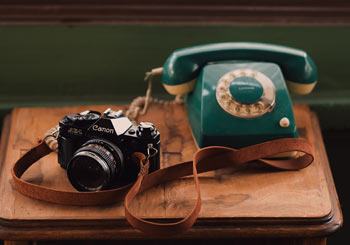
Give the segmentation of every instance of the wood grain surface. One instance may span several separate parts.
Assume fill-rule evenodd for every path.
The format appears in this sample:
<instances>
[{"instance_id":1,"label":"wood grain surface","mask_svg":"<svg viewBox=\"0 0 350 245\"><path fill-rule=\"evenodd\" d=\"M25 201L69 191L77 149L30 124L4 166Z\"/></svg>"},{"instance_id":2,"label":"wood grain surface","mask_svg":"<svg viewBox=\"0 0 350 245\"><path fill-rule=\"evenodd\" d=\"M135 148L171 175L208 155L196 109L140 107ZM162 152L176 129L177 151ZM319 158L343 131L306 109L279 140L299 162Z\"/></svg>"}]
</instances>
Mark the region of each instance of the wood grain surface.
<instances>
[{"instance_id":1,"label":"wood grain surface","mask_svg":"<svg viewBox=\"0 0 350 245\"><path fill-rule=\"evenodd\" d=\"M157 0L63 0L0 0L0 21L7 24L16 23L26 24L41 23L69 24L96 23L108 24L127 23L138 23L167 24L171 23L212 24L265 24L284 25L297 24L317 25L326 24L341 25L348 24L350 20L349 15L350 10L349 3L343 0L305 0L301 1L295 0L284 1L272 0L229 1L227 0L194 0L190 1L180 0L169 0L165 1Z\"/></svg>"},{"instance_id":2,"label":"wood grain surface","mask_svg":"<svg viewBox=\"0 0 350 245\"><path fill-rule=\"evenodd\" d=\"M230 239L222 240L224 239L202 240L195 240L197 241L189 240L182 240L181 243L183 245L204 244L215 244L219 243L222 245L237 245L241 244L258 245L322 245L326 245L327 243L326 238L315 238L303 239L299 238L295 239L286 238L282 239L272 239L266 238L264 239ZM154 245L160 242L156 240L133 240L129 241L121 240L112 240L108 241L104 240L89 241L85 240L77 242L81 245L98 245L102 243L105 245L114 245L117 243L121 242L125 245ZM68 245L76 245L77 241L72 240L58 241L54 241L4 241L4 245ZM179 241L177 240L166 240L166 245L178 245Z\"/></svg>"},{"instance_id":3,"label":"wood grain surface","mask_svg":"<svg viewBox=\"0 0 350 245\"><path fill-rule=\"evenodd\" d=\"M300 230L300 225L321 226L329 223L336 212L337 218L336 222L331 224L333 230L338 228L342 222L332 178L329 174L328 163L317 121L307 107L295 106L296 119L299 130L315 147L315 162L307 168L299 171L285 172L273 171L265 169L249 168L241 170L228 169L202 174L200 180L203 203L199 221L210 226L220 224L220 227L236 225L232 229L237 231L237 225L257 224L261 223L266 224L279 225L280 235L288 235L287 231L283 229L283 225L298 224ZM8 234L5 230L14 227L45 227L49 229L60 226L72 227L77 226L92 226L96 229L113 224L119 226L126 235L125 229L131 229L125 222L122 202L107 206L86 207L57 205L31 199L21 195L12 189L10 171L14 162L40 139L47 129L55 125L64 115L90 109L103 111L108 107L115 109L123 109L123 106L87 106L56 108L25 108L15 109L12 113L6 150L0 171L0 234ZM155 104L141 120L154 122L161 133L161 166L165 167L186 160L190 160L197 149L193 141L184 108L179 106L160 107ZM194 203L193 183L190 177L153 188L140 196L132 207L135 212L145 217L159 219L177 218L186 214ZM66 177L65 171L58 166L56 154L52 153L30 169L24 178L31 182L60 189L72 189ZM62 233L62 237L71 238L81 237L84 233L69 236ZM51 231L50 235L42 236L43 240L54 236Z\"/></svg>"}]
</instances>

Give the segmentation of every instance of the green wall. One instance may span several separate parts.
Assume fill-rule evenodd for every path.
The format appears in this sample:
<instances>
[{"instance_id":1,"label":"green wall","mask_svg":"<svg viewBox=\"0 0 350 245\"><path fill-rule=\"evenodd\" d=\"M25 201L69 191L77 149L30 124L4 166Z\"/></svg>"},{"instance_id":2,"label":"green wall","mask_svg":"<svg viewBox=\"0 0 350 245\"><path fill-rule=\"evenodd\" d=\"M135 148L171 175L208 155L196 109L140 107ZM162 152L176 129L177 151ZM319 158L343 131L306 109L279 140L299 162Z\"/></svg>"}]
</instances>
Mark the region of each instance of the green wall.
<instances>
[{"instance_id":1,"label":"green wall","mask_svg":"<svg viewBox=\"0 0 350 245\"><path fill-rule=\"evenodd\" d=\"M203 43L233 41L247 41L266 42L286 45L307 50L317 63L319 70L319 86L311 95L301 98L294 98L298 101L310 103L320 115L322 124L326 128L345 128L350 127L350 116L348 112L350 101L350 84L347 80L350 75L349 60L350 28L346 26L340 27L275 27L263 26L259 27L243 26L177 26L131 25L117 26L109 25L93 26L89 25L79 26L48 26L0 26L0 107L4 111L15 106L42 105L55 105L85 103L102 103L120 101L128 101L133 97L144 93L145 87L143 80L143 73L153 67L161 66L164 60L173 49ZM165 93L159 85L155 93Z\"/></svg>"}]
</instances>

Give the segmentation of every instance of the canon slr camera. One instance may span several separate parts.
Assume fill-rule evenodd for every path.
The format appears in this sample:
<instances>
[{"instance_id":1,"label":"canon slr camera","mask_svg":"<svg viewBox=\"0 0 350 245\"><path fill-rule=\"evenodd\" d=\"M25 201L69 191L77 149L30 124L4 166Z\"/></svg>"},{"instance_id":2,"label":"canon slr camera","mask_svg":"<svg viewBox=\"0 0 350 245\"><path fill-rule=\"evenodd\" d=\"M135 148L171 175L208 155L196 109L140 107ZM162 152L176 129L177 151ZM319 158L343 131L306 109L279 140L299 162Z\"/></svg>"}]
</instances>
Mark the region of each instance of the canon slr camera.
<instances>
[{"instance_id":1,"label":"canon slr camera","mask_svg":"<svg viewBox=\"0 0 350 245\"><path fill-rule=\"evenodd\" d=\"M66 116L59 122L58 145L58 162L63 168L67 170L68 179L75 188L80 191L96 191L125 185L135 180L139 171L139 166L132 158L133 152L140 152L149 157L150 166L149 172L159 169L160 161L160 134L153 124L148 122L142 122L137 125L133 124L121 111L114 111L107 109L102 115L98 112L94 111L86 111L76 114Z\"/></svg>"}]
</instances>

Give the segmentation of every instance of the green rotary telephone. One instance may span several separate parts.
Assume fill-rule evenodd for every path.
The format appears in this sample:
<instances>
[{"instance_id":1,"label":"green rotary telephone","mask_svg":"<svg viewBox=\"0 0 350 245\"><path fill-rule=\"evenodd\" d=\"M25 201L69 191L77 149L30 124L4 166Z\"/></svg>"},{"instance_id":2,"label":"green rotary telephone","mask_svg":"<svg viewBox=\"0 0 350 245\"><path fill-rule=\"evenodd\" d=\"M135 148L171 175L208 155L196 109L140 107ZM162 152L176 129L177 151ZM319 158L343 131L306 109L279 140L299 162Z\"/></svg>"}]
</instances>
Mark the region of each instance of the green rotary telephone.
<instances>
[{"instance_id":1,"label":"green rotary telephone","mask_svg":"<svg viewBox=\"0 0 350 245\"><path fill-rule=\"evenodd\" d=\"M317 67L311 58L303 51L287 47L267 44L243 42L245 43L220 43L197 46L175 50L168 58L162 68L162 81L165 88L171 95L186 95L185 100L188 116L194 137L199 147L214 145L241 147L279 138L298 137L293 111L293 107L288 90L298 94L309 94L315 86L317 79Z\"/></svg>"}]
</instances>

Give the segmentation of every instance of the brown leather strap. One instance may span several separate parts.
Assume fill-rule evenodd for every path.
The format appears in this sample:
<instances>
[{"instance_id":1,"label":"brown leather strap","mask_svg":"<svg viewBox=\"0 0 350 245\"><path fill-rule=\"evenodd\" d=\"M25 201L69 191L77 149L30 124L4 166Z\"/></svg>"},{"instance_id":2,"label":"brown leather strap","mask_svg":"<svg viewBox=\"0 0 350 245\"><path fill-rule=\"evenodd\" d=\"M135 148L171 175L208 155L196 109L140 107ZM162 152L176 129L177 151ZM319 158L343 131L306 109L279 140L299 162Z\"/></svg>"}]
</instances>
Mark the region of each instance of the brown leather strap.
<instances>
[{"instance_id":1,"label":"brown leather strap","mask_svg":"<svg viewBox=\"0 0 350 245\"><path fill-rule=\"evenodd\" d=\"M12 170L13 182L14 188L21 193L33 198L50 202L69 205L96 205L113 203L119 201L125 197L125 216L129 223L134 227L146 233L161 236L177 234L188 230L195 222L199 214L201 206L201 201L198 174L205 172L233 166L238 167L251 163L256 162L282 170L296 170L304 168L313 162L313 153L311 145L304 139L284 138L242 148L238 150L231 148L218 146L214 146L203 148L196 152L192 161L177 164L173 166L161 169L148 174L148 162L144 155L136 152L135 156L140 164L140 172L135 183L121 188L96 192L77 192L61 191L33 184L22 180L21 177L26 170L34 163L51 152L44 142L40 144L29 151L16 162ZM177 179L188 175L193 175L197 198L194 207L187 216L180 220L172 223L158 223L149 221L133 215L130 210L130 205L137 194L159 184ZM295 151L300 153L298 158L265 160L275 155Z\"/></svg>"},{"instance_id":2,"label":"brown leather strap","mask_svg":"<svg viewBox=\"0 0 350 245\"><path fill-rule=\"evenodd\" d=\"M12 170L13 186L18 192L35 199L66 205L78 205L83 206L107 204L114 203L123 199L131 185L128 185L121 188L96 192L62 191L34 184L27 182L20 178L27 169L41 158L52 152L52 151L43 141L41 143L24 154L15 164Z\"/></svg>"}]
</instances>

